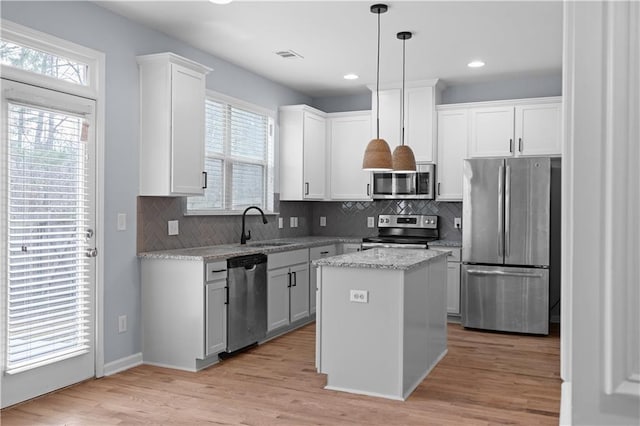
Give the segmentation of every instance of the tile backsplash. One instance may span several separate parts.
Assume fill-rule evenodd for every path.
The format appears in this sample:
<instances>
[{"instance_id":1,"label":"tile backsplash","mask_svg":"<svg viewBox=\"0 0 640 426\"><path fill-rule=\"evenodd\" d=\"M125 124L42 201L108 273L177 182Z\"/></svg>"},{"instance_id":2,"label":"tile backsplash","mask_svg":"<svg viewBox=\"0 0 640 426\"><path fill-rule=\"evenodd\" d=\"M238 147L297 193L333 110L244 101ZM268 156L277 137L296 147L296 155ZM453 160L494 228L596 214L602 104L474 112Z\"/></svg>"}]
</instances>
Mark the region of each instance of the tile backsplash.
<instances>
[{"instance_id":1,"label":"tile backsplash","mask_svg":"<svg viewBox=\"0 0 640 426\"><path fill-rule=\"evenodd\" d=\"M184 216L184 198L174 197L138 197L137 204L137 252L163 250L223 244L240 243L242 217L239 215ZM246 229L251 231L253 241L280 238L306 236L311 234L310 224L309 220L312 215L312 207L310 203L300 202L282 202L279 215L267 215L268 224L263 224L259 215L246 215ZM169 236L167 230L167 223L171 220L179 220L179 235ZM298 228L289 228L289 217L298 217ZM282 217L284 221L284 228L278 229L278 217Z\"/></svg>"},{"instance_id":2,"label":"tile backsplash","mask_svg":"<svg viewBox=\"0 0 640 426\"><path fill-rule=\"evenodd\" d=\"M367 228L367 218L383 214L428 214L440 216L440 235L442 239L461 240L461 232L453 227L453 218L462 216L462 203L447 203L430 200L386 200L366 202L275 202L279 209L279 215L268 215L269 224L263 224L258 215L247 215L246 228L251 230L253 241L313 235L324 236L346 236L363 237L377 234L377 228ZM137 251L141 252L213 245L239 243L241 230L241 215L184 216L184 199L171 197L138 197L137 228ZM179 235L169 236L167 232L167 222L171 220L179 220ZM290 228L289 217L298 217L298 228ZM284 228L278 229L278 217L284 218ZM320 216L326 217L326 226L320 227Z\"/></svg>"},{"instance_id":3,"label":"tile backsplash","mask_svg":"<svg viewBox=\"0 0 640 426\"><path fill-rule=\"evenodd\" d=\"M435 215L439 216L440 239L461 240L462 234L460 230L454 228L454 217L462 217L462 202L440 202L432 200L380 200L368 202L314 202L311 231L313 235L330 236L334 235L347 236L370 236L377 235L377 227L367 228L367 217L373 217L376 224L378 214L414 214ZM326 217L326 227L320 227L320 216Z\"/></svg>"}]
</instances>

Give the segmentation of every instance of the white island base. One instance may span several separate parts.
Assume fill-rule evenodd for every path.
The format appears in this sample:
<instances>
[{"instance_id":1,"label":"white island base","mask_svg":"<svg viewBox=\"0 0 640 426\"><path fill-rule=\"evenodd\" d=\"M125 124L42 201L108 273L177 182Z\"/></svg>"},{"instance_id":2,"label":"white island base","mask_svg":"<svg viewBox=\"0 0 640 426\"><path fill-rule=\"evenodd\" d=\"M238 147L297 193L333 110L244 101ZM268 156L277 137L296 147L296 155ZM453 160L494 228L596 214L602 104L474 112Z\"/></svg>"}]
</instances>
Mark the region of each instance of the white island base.
<instances>
[{"instance_id":1,"label":"white island base","mask_svg":"<svg viewBox=\"0 0 640 426\"><path fill-rule=\"evenodd\" d=\"M355 254L339 256L318 261L317 353L316 360L318 371L327 375L327 389L400 400L405 400L447 353L446 310L446 253L423 250L389 249L374 249ZM351 301L352 290L364 292L364 298L358 297L359 302Z\"/></svg>"}]
</instances>

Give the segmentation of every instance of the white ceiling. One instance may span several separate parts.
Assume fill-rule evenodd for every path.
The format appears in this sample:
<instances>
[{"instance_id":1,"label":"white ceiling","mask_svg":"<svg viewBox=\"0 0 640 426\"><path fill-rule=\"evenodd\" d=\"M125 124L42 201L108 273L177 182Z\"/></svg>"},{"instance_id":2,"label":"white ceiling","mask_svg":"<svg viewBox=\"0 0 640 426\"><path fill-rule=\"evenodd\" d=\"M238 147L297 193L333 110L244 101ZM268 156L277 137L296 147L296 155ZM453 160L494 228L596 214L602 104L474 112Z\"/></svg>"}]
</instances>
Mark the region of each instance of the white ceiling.
<instances>
[{"instance_id":1,"label":"white ceiling","mask_svg":"<svg viewBox=\"0 0 640 426\"><path fill-rule=\"evenodd\" d=\"M377 16L368 10L374 1L235 1L224 6L202 1L116 1L96 2L101 6L176 38L207 52L313 97L333 96L366 92L365 85L375 82ZM407 80L440 78L448 84L462 84L511 78L560 73L562 50L562 1L557 1L439 1L388 1L389 11L381 16L381 82L401 81L402 42L395 37L398 31L413 31L414 37L406 42ZM283 59L273 52L291 49L302 55L304 59ZM481 58L487 66L477 69L467 68L467 62ZM356 73L361 78L354 81L343 80L343 74Z\"/></svg>"}]
</instances>

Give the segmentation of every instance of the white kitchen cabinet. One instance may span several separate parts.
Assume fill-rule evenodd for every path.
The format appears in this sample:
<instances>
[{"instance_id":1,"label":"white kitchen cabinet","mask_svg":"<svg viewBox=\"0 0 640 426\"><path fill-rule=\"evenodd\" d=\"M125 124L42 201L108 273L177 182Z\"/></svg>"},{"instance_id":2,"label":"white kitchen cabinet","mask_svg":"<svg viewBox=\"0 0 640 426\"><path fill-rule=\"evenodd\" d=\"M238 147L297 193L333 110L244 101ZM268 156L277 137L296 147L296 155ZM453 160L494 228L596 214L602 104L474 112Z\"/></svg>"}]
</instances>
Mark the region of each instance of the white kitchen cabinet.
<instances>
[{"instance_id":1,"label":"white kitchen cabinet","mask_svg":"<svg viewBox=\"0 0 640 426\"><path fill-rule=\"evenodd\" d=\"M309 316L309 249L302 249L268 255L267 290L267 333L287 326L292 323L303 319Z\"/></svg>"},{"instance_id":2,"label":"white kitchen cabinet","mask_svg":"<svg viewBox=\"0 0 640 426\"><path fill-rule=\"evenodd\" d=\"M325 245L327 246L314 247L309 249L310 271L310 283L309 287L310 289L309 308L310 314L314 314L316 312L317 292L317 267L312 265L311 262L319 259L336 255L337 251L336 245Z\"/></svg>"},{"instance_id":3,"label":"white kitchen cabinet","mask_svg":"<svg viewBox=\"0 0 640 426\"><path fill-rule=\"evenodd\" d=\"M561 154L561 98L538 98L540 99L505 101L481 103L482 106L474 106L469 109L471 128L469 146L470 157L546 156L556 156Z\"/></svg>"},{"instance_id":4,"label":"white kitchen cabinet","mask_svg":"<svg viewBox=\"0 0 640 426\"><path fill-rule=\"evenodd\" d=\"M226 261L203 264L202 260L186 260L146 258L141 260L142 295L142 347L143 361L148 364L193 371L199 370L218 361L217 354L226 350L226 284L227 274Z\"/></svg>"},{"instance_id":5,"label":"white kitchen cabinet","mask_svg":"<svg viewBox=\"0 0 640 426\"><path fill-rule=\"evenodd\" d=\"M362 170L362 161L365 148L370 139L371 117L370 111L361 111L359 112L337 113L328 114L327 119L329 137L330 161L328 167L330 194L330 200L371 200L371 183L372 176L371 172Z\"/></svg>"},{"instance_id":6,"label":"white kitchen cabinet","mask_svg":"<svg viewBox=\"0 0 640 426\"><path fill-rule=\"evenodd\" d=\"M447 262L447 314L460 315L460 262Z\"/></svg>"},{"instance_id":7,"label":"white kitchen cabinet","mask_svg":"<svg viewBox=\"0 0 640 426\"><path fill-rule=\"evenodd\" d=\"M205 318L206 324L205 328L206 336L206 348L205 355L207 356L225 351L227 347L226 332L227 328L226 324L227 320L227 288L226 279L205 284L206 293L205 300Z\"/></svg>"},{"instance_id":8,"label":"white kitchen cabinet","mask_svg":"<svg viewBox=\"0 0 640 426\"><path fill-rule=\"evenodd\" d=\"M405 117L405 143L411 147L418 162L434 162L436 158L436 119L435 106L439 99L440 90L437 80L407 82L404 99ZM402 94L401 83L381 85L380 94L380 137L387 141L392 151L401 143L402 124L401 111ZM371 118L372 137L376 136L376 95L375 86L368 86L372 93L372 107Z\"/></svg>"},{"instance_id":9,"label":"white kitchen cabinet","mask_svg":"<svg viewBox=\"0 0 640 426\"><path fill-rule=\"evenodd\" d=\"M170 53L137 56L140 79L140 195L153 196L169 196L202 195L206 184L206 175L204 169L205 76L211 70L195 62Z\"/></svg>"},{"instance_id":10,"label":"white kitchen cabinet","mask_svg":"<svg viewBox=\"0 0 640 426\"><path fill-rule=\"evenodd\" d=\"M516 106L515 111L515 140L517 143L516 151L518 156L534 156L561 155L561 102L536 104Z\"/></svg>"},{"instance_id":11,"label":"white kitchen cabinet","mask_svg":"<svg viewBox=\"0 0 640 426\"><path fill-rule=\"evenodd\" d=\"M292 105L279 108L279 122L280 134L279 139L280 161L280 199L289 201L300 200L323 200L326 196L326 114L320 111L304 105Z\"/></svg>"},{"instance_id":12,"label":"white kitchen cabinet","mask_svg":"<svg viewBox=\"0 0 640 426\"><path fill-rule=\"evenodd\" d=\"M340 249L339 254L344 254L358 252L362 251L362 244L360 243L342 243Z\"/></svg>"},{"instance_id":13,"label":"white kitchen cabinet","mask_svg":"<svg viewBox=\"0 0 640 426\"><path fill-rule=\"evenodd\" d=\"M463 161L467 156L467 150L469 133L468 122L468 112L466 108L460 109L444 109L438 111L438 141L437 145L438 159L436 174L437 181L436 198L439 201L462 201L463 173Z\"/></svg>"}]
</instances>

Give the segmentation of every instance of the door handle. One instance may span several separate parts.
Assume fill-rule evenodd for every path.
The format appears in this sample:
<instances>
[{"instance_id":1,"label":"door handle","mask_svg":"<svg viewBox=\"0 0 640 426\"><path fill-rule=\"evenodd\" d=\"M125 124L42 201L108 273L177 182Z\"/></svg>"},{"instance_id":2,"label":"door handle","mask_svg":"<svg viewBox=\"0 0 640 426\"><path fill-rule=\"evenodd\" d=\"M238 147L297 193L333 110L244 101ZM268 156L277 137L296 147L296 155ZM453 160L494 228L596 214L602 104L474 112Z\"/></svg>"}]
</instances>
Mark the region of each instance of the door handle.
<instances>
[{"instance_id":1,"label":"door handle","mask_svg":"<svg viewBox=\"0 0 640 426\"><path fill-rule=\"evenodd\" d=\"M309 183L307 182L305 182L305 195L309 195Z\"/></svg>"},{"instance_id":2,"label":"door handle","mask_svg":"<svg viewBox=\"0 0 640 426\"><path fill-rule=\"evenodd\" d=\"M504 256L506 257L510 255L510 202L511 194L510 196L511 186L511 174L510 176L511 167L506 165L505 176L505 202L504 207L505 211L504 216Z\"/></svg>"},{"instance_id":3,"label":"door handle","mask_svg":"<svg viewBox=\"0 0 640 426\"><path fill-rule=\"evenodd\" d=\"M324 251L320 252L321 255L325 255L329 254L329 251Z\"/></svg>"},{"instance_id":4,"label":"door handle","mask_svg":"<svg viewBox=\"0 0 640 426\"><path fill-rule=\"evenodd\" d=\"M522 138L519 138L519 152L522 153Z\"/></svg>"},{"instance_id":5,"label":"door handle","mask_svg":"<svg viewBox=\"0 0 640 426\"><path fill-rule=\"evenodd\" d=\"M490 276L510 276L514 277L537 278L543 278L543 275L538 273L513 272L495 271L490 271L470 269L466 272L471 275Z\"/></svg>"},{"instance_id":6,"label":"door handle","mask_svg":"<svg viewBox=\"0 0 640 426\"><path fill-rule=\"evenodd\" d=\"M372 195L370 193L370 184L367 184L366 189L367 196L368 196Z\"/></svg>"},{"instance_id":7,"label":"door handle","mask_svg":"<svg viewBox=\"0 0 640 426\"><path fill-rule=\"evenodd\" d=\"M286 273L288 274L288 283L287 287L290 288L292 287L292 283L291 285L292 280L292 276L291 272Z\"/></svg>"},{"instance_id":8,"label":"door handle","mask_svg":"<svg viewBox=\"0 0 640 426\"><path fill-rule=\"evenodd\" d=\"M292 273L293 277L293 282L292 286L297 286L297 273L295 272Z\"/></svg>"},{"instance_id":9,"label":"door handle","mask_svg":"<svg viewBox=\"0 0 640 426\"><path fill-rule=\"evenodd\" d=\"M498 173L498 234L498 256L503 256L504 254L503 246L504 242L504 197L504 166L500 166Z\"/></svg>"},{"instance_id":10,"label":"door handle","mask_svg":"<svg viewBox=\"0 0 640 426\"><path fill-rule=\"evenodd\" d=\"M229 303L229 286L227 286L225 287L226 291L226 299L224 303L226 305L230 304Z\"/></svg>"},{"instance_id":11,"label":"door handle","mask_svg":"<svg viewBox=\"0 0 640 426\"><path fill-rule=\"evenodd\" d=\"M208 173L205 171L202 172L204 180L204 184L202 188L205 189L207 188L208 184Z\"/></svg>"},{"instance_id":12,"label":"door handle","mask_svg":"<svg viewBox=\"0 0 640 426\"><path fill-rule=\"evenodd\" d=\"M441 195L441 191L440 190L441 186L441 182L438 182L437 189L437 194L438 196Z\"/></svg>"},{"instance_id":13,"label":"door handle","mask_svg":"<svg viewBox=\"0 0 640 426\"><path fill-rule=\"evenodd\" d=\"M511 153L513 153L513 139L509 139L510 154Z\"/></svg>"}]
</instances>

